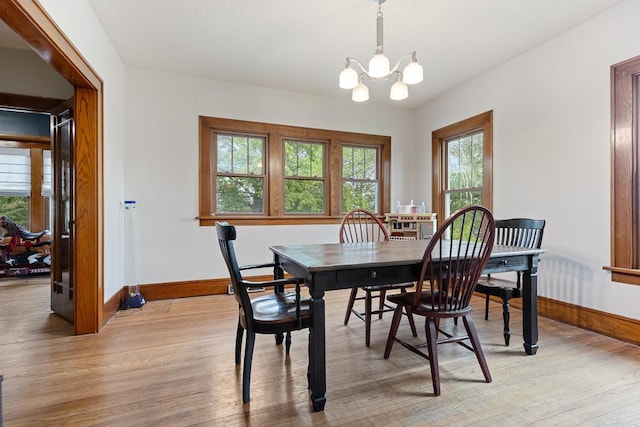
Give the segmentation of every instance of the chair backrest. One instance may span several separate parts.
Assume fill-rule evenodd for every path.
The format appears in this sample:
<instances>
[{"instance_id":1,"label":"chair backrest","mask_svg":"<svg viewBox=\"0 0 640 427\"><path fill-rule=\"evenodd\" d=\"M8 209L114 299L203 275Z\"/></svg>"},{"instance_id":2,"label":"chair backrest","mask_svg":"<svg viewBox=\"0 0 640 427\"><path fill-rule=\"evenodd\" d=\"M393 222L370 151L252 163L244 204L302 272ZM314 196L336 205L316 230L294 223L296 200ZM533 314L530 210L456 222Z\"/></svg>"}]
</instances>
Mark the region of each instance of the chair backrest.
<instances>
[{"instance_id":1,"label":"chair backrest","mask_svg":"<svg viewBox=\"0 0 640 427\"><path fill-rule=\"evenodd\" d=\"M462 310L468 307L477 282L490 256L495 241L495 221L490 211L482 206L471 205L454 212L438 229L429 242L423 256L421 272L416 287L416 298L413 305L430 304L434 311L443 312L454 312Z\"/></svg>"},{"instance_id":2,"label":"chair backrest","mask_svg":"<svg viewBox=\"0 0 640 427\"><path fill-rule=\"evenodd\" d=\"M384 241L389 240L389 235L385 226L379 218L373 213L365 209L354 209L346 214L342 220L340 228L340 243L367 242Z\"/></svg>"},{"instance_id":3,"label":"chair backrest","mask_svg":"<svg viewBox=\"0 0 640 427\"><path fill-rule=\"evenodd\" d=\"M516 218L510 219L496 220L496 238L495 243L499 245L514 246L523 247L533 249L539 249L541 246L545 224L545 220L540 220L524 218Z\"/></svg>"},{"instance_id":4,"label":"chair backrest","mask_svg":"<svg viewBox=\"0 0 640 427\"><path fill-rule=\"evenodd\" d=\"M250 299L246 287L241 285L242 277L237 260L233 241L236 240L236 231L235 227L225 222L216 222L216 230L221 252L228 269L230 275L232 288L234 292L234 296L240 307L240 313L245 315L245 321L253 318L253 313Z\"/></svg>"}]
</instances>

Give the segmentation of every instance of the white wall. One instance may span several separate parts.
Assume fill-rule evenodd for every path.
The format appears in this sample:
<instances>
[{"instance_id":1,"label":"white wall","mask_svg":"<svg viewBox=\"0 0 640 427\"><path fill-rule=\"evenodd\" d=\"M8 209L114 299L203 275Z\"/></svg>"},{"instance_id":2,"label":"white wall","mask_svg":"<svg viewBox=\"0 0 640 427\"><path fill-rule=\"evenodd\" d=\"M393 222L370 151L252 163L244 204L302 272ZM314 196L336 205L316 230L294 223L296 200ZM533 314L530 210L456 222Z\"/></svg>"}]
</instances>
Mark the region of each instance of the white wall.
<instances>
[{"instance_id":1,"label":"white wall","mask_svg":"<svg viewBox=\"0 0 640 427\"><path fill-rule=\"evenodd\" d=\"M546 251L539 269L539 295L640 320L640 287L610 282L610 274L601 268L609 264L610 248L610 66L640 54L640 26L636 25L640 12L640 1L631 0L463 85L420 108L418 112L416 163L430 162L431 131L488 110L494 110L494 215L499 218L528 216L547 219L543 246ZM423 170L416 167L416 182L426 184L415 191L430 193L430 168Z\"/></svg>"},{"instance_id":2,"label":"white wall","mask_svg":"<svg viewBox=\"0 0 640 427\"><path fill-rule=\"evenodd\" d=\"M124 165L123 161L124 143L124 66L118 55L89 4L86 0L67 0L63 2L54 0L38 0L70 40L87 60L103 81L104 143L103 161L104 165L104 232L105 236L104 255L104 296L106 301L123 287L123 242L121 234L121 218L122 212L120 204L123 199L124 190Z\"/></svg>"},{"instance_id":3,"label":"white wall","mask_svg":"<svg viewBox=\"0 0 640 427\"><path fill-rule=\"evenodd\" d=\"M0 92L7 93L60 99L65 100L73 97L73 87L52 68L46 63L32 50L15 49L0 47Z\"/></svg>"},{"instance_id":4,"label":"white wall","mask_svg":"<svg viewBox=\"0 0 640 427\"><path fill-rule=\"evenodd\" d=\"M126 68L126 116L125 177L127 197L137 201L137 213L142 250L138 258L140 283L158 283L227 277L228 273L219 252L214 227L201 227L196 219L198 211L198 115L384 135L392 136L392 199L413 199L412 163L415 123L415 113L410 110L377 106L373 103L355 104L347 98L339 100L135 68ZM265 262L273 258L267 246L278 244L324 242L337 241L338 225L300 225L296 226L239 226L237 246L241 263Z\"/></svg>"}]
</instances>

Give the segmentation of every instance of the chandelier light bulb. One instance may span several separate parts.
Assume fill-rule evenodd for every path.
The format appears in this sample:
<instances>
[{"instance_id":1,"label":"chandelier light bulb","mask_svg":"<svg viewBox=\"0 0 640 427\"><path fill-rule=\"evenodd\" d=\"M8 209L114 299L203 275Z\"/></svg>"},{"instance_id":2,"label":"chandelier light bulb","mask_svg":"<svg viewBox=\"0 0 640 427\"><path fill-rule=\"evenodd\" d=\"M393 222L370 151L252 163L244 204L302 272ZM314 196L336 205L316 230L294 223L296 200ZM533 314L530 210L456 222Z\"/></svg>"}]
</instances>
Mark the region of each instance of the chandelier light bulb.
<instances>
[{"instance_id":1,"label":"chandelier light bulb","mask_svg":"<svg viewBox=\"0 0 640 427\"><path fill-rule=\"evenodd\" d=\"M403 73L403 77L402 81L406 84L410 85L419 83L423 81L423 70L422 66L415 61L412 61L404 68Z\"/></svg>"},{"instance_id":2,"label":"chandelier light bulb","mask_svg":"<svg viewBox=\"0 0 640 427\"><path fill-rule=\"evenodd\" d=\"M369 62L369 66L368 75L372 78L379 78L388 77L390 70L390 66L388 58L381 53L374 55Z\"/></svg>"},{"instance_id":3,"label":"chandelier light bulb","mask_svg":"<svg viewBox=\"0 0 640 427\"><path fill-rule=\"evenodd\" d=\"M400 79L399 75L397 80L392 86L390 90L390 99L398 101L408 98L408 86Z\"/></svg>"},{"instance_id":4,"label":"chandelier light bulb","mask_svg":"<svg viewBox=\"0 0 640 427\"><path fill-rule=\"evenodd\" d=\"M358 84L358 73L349 65L347 65L344 70L340 73L339 80L339 87L345 89L351 89L355 88Z\"/></svg>"},{"instance_id":5,"label":"chandelier light bulb","mask_svg":"<svg viewBox=\"0 0 640 427\"><path fill-rule=\"evenodd\" d=\"M362 82L360 82L352 91L352 100L356 102L364 102L368 100L369 98L369 90L367 86Z\"/></svg>"}]
</instances>

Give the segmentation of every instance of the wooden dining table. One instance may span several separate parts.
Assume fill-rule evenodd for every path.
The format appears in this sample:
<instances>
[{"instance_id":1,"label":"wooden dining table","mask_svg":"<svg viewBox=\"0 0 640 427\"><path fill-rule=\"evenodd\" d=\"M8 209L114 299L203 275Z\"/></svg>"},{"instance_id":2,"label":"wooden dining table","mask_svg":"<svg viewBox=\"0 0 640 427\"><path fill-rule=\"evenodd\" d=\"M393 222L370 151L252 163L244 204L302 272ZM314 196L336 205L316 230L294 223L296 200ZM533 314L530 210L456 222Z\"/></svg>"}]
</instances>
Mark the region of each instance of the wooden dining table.
<instances>
[{"instance_id":1,"label":"wooden dining table","mask_svg":"<svg viewBox=\"0 0 640 427\"><path fill-rule=\"evenodd\" d=\"M273 246L269 248L273 253L275 262L280 266L276 270L276 275L282 277L285 271L292 276L304 278L310 294L311 315L313 319L309 337L309 383L314 410L323 411L326 401L326 363L325 318L324 293L327 291L372 285L416 281L419 275L423 255L429 240L404 240L397 241L333 244L312 244ZM484 270L486 274L514 271L522 271L524 351L529 355L535 355L538 348L537 305L537 271L539 256L544 250L494 245L490 258Z\"/></svg>"}]
</instances>

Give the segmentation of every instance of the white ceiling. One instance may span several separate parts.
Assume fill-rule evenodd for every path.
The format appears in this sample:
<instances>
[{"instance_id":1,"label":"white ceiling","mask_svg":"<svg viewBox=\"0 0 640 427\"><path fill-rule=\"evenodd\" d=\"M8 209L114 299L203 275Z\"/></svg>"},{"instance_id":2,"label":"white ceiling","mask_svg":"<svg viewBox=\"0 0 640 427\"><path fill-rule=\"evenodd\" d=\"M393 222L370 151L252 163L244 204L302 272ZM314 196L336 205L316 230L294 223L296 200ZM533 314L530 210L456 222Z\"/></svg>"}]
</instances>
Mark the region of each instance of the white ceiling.
<instances>
[{"instance_id":1,"label":"white ceiling","mask_svg":"<svg viewBox=\"0 0 640 427\"><path fill-rule=\"evenodd\" d=\"M179 1L135 0L89 0L124 62L128 65L350 100L350 91L338 88L338 77L348 55L366 64L373 53L376 39L376 16L378 4L376 0L183 0ZM415 50L419 61L424 68L425 81L410 88L409 99L400 102L388 100L389 81L368 82L372 101L408 107L414 107L556 36L623 1L619 0L386 0L381 7L384 17L384 49L392 64L403 54Z\"/></svg>"}]
</instances>

